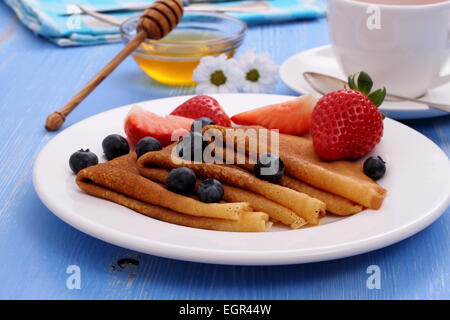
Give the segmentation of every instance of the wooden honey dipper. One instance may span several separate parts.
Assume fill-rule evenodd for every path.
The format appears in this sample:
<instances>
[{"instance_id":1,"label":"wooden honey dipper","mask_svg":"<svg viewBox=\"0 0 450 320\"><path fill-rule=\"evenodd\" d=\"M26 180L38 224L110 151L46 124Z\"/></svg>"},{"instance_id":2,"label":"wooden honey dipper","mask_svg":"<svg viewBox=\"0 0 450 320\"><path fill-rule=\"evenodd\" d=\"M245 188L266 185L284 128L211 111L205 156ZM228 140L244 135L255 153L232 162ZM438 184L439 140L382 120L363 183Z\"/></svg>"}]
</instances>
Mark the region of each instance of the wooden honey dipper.
<instances>
[{"instance_id":1,"label":"wooden honey dipper","mask_svg":"<svg viewBox=\"0 0 450 320\"><path fill-rule=\"evenodd\" d=\"M157 40L161 39L169 33L180 21L183 15L183 5L181 0L156 0L149 8L144 11L139 20L137 26L137 34L110 62L95 76L65 105L58 111L54 112L47 117L45 128L49 131L54 131L60 128L68 114L84 100L111 72L147 38Z\"/></svg>"}]
</instances>

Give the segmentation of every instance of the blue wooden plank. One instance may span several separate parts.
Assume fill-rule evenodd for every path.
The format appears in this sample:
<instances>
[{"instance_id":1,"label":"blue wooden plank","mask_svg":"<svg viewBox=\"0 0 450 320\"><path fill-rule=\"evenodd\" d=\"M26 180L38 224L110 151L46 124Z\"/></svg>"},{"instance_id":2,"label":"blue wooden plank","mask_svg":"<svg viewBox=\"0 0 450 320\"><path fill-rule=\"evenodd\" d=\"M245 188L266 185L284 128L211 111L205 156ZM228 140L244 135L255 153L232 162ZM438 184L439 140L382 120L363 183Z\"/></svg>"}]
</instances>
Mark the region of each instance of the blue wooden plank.
<instances>
[{"instance_id":1,"label":"blue wooden plank","mask_svg":"<svg viewBox=\"0 0 450 320\"><path fill-rule=\"evenodd\" d=\"M47 114L61 106L111 57L120 49L121 44L82 48L58 48L43 39L38 38L21 26L10 10L0 3L0 112L1 116L0 137L0 241L0 298L98 299L359 299L450 298L449 281L449 211L431 226L418 234L393 246L355 257L320 263L272 267L223 266L176 261L142 254L111 245L86 235L65 224L47 210L37 197L32 187L31 172L36 153L55 134L44 131L43 124ZM170 87L157 84L142 74L131 59L127 59L68 119L66 126L113 107L148 99L192 93L192 87ZM328 43L326 20L312 20L251 28L241 50L256 48L258 52L269 51L278 64L299 51ZM436 119L404 121L439 144L446 153L450 155L450 116ZM382 286L380 290L370 290L366 287L367 267L374 264L381 268ZM69 265L78 265L81 270L81 290L69 290L66 286L67 275L66 270ZM119 258L131 258L139 260L139 265L121 269L116 262ZM279 81L275 92L283 94L295 94Z\"/></svg>"}]
</instances>

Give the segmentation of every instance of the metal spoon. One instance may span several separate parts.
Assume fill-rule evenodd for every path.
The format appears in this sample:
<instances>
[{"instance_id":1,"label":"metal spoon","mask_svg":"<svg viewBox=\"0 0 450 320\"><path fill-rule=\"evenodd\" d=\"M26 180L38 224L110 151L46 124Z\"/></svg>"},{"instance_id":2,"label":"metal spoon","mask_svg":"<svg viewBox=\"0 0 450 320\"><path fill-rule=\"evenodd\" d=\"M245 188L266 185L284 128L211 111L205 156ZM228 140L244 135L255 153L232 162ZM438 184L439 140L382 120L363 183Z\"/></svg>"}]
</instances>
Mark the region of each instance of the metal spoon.
<instances>
[{"instance_id":1,"label":"metal spoon","mask_svg":"<svg viewBox=\"0 0 450 320\"><path fill-rule=\"evenodd\" d=\"M304 72L303 76L310 86L320 94L325 94L337 90L344 89L348 82L325 74L313 72ZM405 97L392 94L387 94L386 97L393 99L413 102L426 105L431 108L438 109L450 113L450 105L446 104L436 103L423 100Z\"/></svg>"}]
</instances>

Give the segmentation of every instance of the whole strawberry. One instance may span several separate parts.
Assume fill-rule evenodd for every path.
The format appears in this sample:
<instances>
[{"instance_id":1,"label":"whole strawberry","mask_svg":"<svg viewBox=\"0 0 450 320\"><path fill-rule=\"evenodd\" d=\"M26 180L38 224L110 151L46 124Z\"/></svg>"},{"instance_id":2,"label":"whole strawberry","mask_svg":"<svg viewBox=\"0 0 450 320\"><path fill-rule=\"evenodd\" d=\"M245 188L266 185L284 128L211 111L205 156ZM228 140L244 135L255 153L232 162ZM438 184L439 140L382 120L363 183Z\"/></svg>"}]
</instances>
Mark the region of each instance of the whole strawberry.
<instances>
[{"instance_id":1,"label":"whole strawberry","mask_svg":"<svg viewBox=\"0 0 450 320\"><path fill-rule=\"evenodd\" d=\"M364 72L349 77L348 82L349 89L345 89L331 92L323 96L317 103L313 111L311 121L311 132L314 148L317 155L325 160L355 159L363 156L370 152L381 139L383 132L383 115L378 108L384 100L386 93L386 88L379 89L371 93L373 83L368 74Z\"/></svg>"},{"instance_id":2,"label":"whole strawberry","mask_svg":"<svg viewBox=\"0 0 450 320\"><path fill-rule=\"evenodd\" d=\"M217 100L212 97L205 95L198 95L193 97L183 103L171 112L171 115L181 116L193 119L197 119L199 118L206 117L212 120L215 124L223 126L230 127L231 123L230 119L226 113L225 113L220 105Z\"/></svg>"}]
</instances>

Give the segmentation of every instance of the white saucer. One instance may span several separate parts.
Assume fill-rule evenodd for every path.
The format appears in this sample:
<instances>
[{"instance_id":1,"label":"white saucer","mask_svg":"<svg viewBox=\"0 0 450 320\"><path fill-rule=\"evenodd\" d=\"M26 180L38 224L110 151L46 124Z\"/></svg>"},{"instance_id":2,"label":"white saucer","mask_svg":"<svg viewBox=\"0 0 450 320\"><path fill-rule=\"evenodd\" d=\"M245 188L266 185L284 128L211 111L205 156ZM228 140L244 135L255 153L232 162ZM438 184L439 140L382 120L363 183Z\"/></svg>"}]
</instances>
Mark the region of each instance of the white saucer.
<instances>
[{"instance_id":1,"label":"white saucer","mask_svg":"<svg viewBox=\"0 0 450 320\"><path fill-rule=\"evenodd\" d=\"M302 94L315 92L302 76L302 72L309 71L323 73L342 79L346 79L345 75L340 69L331 46L326 45L301 52L291 57L284 62L280 68L280 76L283 82L291 89ZM447 113L439 110L431 109L424 105L408 102L385 101L380 108L390 117L396 119L405 119L426 118L446 115ZM422 99L432 101L438 103L450 103L450 82L431 90ZM443 69L443 74L450 74L450 58Z\"/></svg>"},{"instance_id":2,"label":"white saucer","mask_svg":"<svg viewBox=\"0 0 450 320\"><path fill-rule=\"evenodd\" d=\"M443 213L450 203L450 168L448 158L442 150L422 134L398 122L388 118L384 120L385 130L383 139L371 153L380 156L388 163L387 175L378 182L389 191L380 210L367 210L347 218L327 217L321 219L319 226L294 230L281 226L274 226L270 232L262 233L225 232L204 230L179 226L149 218L117 204L87 195L76 186L74 174L70 171L68 161L71 153L82 148L88 148L102 158L102 139L112 133L123 134L123 122L131 105L101 113L77 123L58 134L42 149L35 163L33 175L34 186L41 200L56 215L79 230L110 243L138 251L160 256L191 261L226 264L253 265L278 265L328 260L345 257L381 248L406 238L428 226ZM253 94L224 94L215 96L229 115L265 105L289 100L294 98L289 96ZM190 97L184 96L142 102L137 105L162 115L167 114Z\"/></svg>"}]
</instances>

